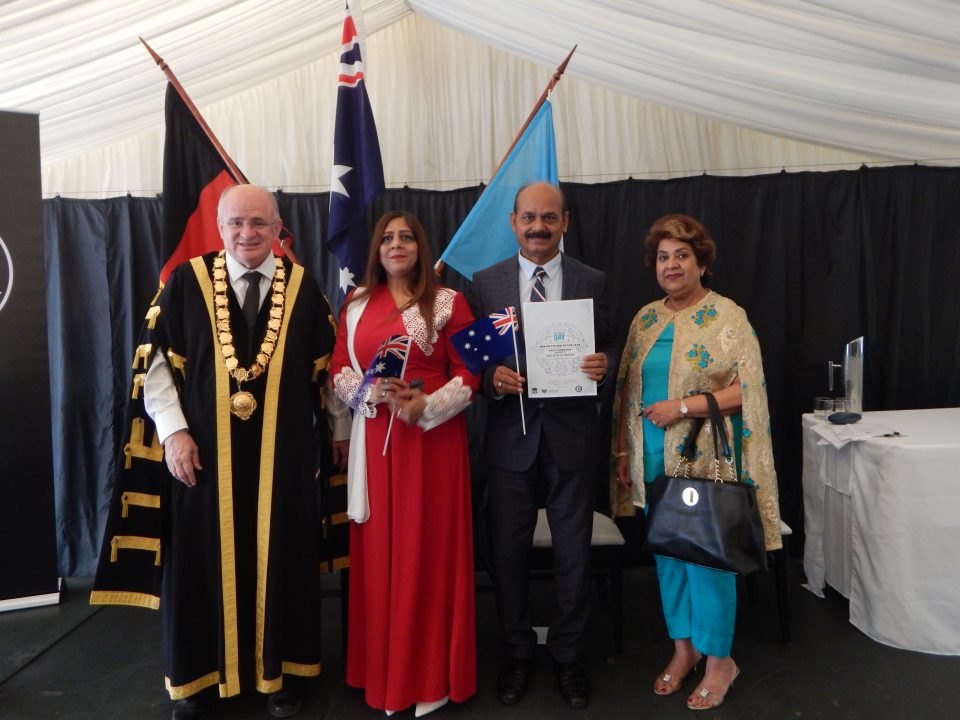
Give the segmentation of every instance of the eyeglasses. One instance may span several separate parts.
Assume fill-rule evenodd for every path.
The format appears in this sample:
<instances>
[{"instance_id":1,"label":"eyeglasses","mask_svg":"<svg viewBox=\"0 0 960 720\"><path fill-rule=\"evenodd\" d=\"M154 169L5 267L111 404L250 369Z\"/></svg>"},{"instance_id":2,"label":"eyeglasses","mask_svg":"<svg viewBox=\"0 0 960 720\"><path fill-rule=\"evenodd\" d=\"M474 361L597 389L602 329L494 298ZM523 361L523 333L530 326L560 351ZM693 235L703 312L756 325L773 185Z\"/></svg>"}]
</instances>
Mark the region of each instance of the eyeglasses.
<instances>
[{"instance_id":1,"label":"eyeglasses","mask_svg":"<svg viewBox=\"0 0 960 720\"><path fill-rule=\"evenodd\" d=\"M276 223L278 219L268 221L261 218L254 218L248 221L238 218L232 218L219 221L224 225L231 230L242 230L245 224L255 231L262 231Z\"/></svg>"}]
</instances>

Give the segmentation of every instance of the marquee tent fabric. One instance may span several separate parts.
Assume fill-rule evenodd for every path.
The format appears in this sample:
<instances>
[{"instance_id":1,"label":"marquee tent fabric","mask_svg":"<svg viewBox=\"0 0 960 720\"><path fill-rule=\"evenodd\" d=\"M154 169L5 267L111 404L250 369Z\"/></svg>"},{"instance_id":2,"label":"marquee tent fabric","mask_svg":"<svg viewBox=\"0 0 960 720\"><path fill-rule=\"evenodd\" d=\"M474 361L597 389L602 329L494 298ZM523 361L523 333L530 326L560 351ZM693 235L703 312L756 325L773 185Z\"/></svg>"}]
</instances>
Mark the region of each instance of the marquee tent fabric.
<instances>
[{"instance_id":1,"label":"marquee tent fabric","mask_svg":"<svg viewBox=\"0 0 960 720\"><path fill-rule=\"evenodd\" d=\"M484 0L366 0L360 13L368 35L367 82L382 142L387 185L450 188L487 180L553 70L575 43L579 47L554 98L560 178L589 183L626 177L666 178L700 173L749 174L779 169L824 169L893 162L955 165L960 157L960 12L948 0L770 0ZM86 197L156 193L160 188L163 76L136 39L141 34L169 63L233 157L254 181L296 192L328 189L336 67L343 0L111 1L14 0L0 5L0 107L40 113L44 193Z\"/></svg>"}]
</instances>

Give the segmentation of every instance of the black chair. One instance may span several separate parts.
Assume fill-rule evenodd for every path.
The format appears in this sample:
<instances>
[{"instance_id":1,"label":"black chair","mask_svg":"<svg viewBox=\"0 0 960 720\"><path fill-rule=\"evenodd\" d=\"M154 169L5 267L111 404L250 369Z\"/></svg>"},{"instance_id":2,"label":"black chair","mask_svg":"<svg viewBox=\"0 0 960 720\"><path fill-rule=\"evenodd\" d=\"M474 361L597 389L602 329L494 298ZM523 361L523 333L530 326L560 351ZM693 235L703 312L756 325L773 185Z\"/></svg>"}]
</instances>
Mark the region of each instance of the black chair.
<instances>
[{"instance_id":1,"label":"black chair","mask_svg":"<svg viewBox=\"0 0 960 720\"><path fill-rule=\"evenodd\" d=\"M778 610L781 638L782 644L788 644L791 640L789 613L789 538L792 534L792 528L781 520L782 548L768 552L768 566L773 572L778 606ZM755 605L759 599L759 592L757 586L758 572L745 578L748 600Z\"/></svg>"}]
</instances>

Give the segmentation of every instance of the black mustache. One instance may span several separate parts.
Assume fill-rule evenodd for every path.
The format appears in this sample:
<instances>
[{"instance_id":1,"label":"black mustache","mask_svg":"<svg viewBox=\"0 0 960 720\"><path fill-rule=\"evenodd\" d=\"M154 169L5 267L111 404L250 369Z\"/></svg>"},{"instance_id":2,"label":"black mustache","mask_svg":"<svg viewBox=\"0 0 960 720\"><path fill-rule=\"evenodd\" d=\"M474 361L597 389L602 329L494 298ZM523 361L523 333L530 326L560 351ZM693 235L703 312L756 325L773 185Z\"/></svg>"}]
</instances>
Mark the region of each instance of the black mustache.
<instances>
[{"instance_id":1,"label":"black mustache","mask_svg":"<svg viewBox=\"0 0 960 720\"><path fill-rule=\"evenodd\" d=\"M550 240L552 237L552 232L545 230L539 231L529 231L524 235L528 239L537 239Z\"/></svg>"}]
</instances>

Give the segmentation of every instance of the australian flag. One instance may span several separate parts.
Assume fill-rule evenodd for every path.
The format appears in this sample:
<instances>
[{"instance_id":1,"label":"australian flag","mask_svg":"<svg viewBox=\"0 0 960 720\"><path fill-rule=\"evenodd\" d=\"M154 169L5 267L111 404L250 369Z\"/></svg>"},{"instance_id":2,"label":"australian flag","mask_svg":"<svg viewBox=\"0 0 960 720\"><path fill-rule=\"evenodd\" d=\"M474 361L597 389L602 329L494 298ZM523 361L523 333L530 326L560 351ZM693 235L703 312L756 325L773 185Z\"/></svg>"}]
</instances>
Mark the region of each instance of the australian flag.
<instances>
[{"instance_id":1,"label":"australian flag","mask_svg":"<svg viewBox=\"0 0 960 720\"><path fill-rule=\"evenodd\" d=\"M348 6L343 24L334 137L334 144L327 239L327 246L338 259L341 298L361 281L366 262L369 237L366 220L367 204L384 191L385 187L380 149L374 119L365 87L363 63L358 35Z\"/></svg>"},{"instance_id":2,"label":"australian flag","mask_svg":"<svg viewBox=\"0 0 960 720\"><path fill-rule=\"evenodd\" d=\"M363 381L350 404L355 409L363 403L366 389L380 377L390 377L403 378L406 362L411 344L411 337L406 335L394 335L385 339L378 349L369 367L364 374Z\"/></svg>"},{"instance_id":3,"label":"australian flag","mask_svg":"<svg viewBox=\"0 0 960 720\"><path fill-rule=\"evenodd\" d=\"M463 362L471 372L478 373L488 366L515 353L514 335L517 324L515 308L507 307L500 311L492 313L487 317L478 319L471 325L452 336L452 341Z\"/></svg>"}]
</instances>

